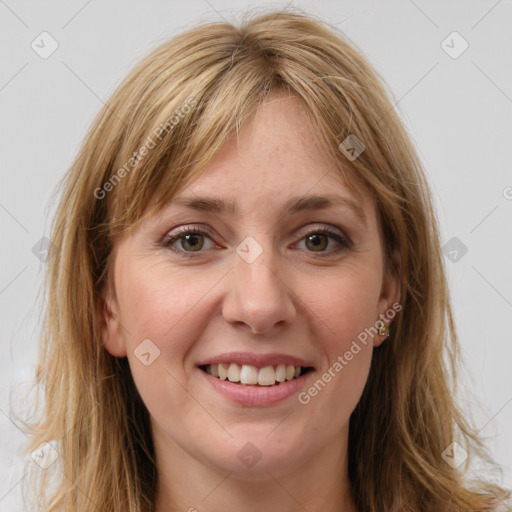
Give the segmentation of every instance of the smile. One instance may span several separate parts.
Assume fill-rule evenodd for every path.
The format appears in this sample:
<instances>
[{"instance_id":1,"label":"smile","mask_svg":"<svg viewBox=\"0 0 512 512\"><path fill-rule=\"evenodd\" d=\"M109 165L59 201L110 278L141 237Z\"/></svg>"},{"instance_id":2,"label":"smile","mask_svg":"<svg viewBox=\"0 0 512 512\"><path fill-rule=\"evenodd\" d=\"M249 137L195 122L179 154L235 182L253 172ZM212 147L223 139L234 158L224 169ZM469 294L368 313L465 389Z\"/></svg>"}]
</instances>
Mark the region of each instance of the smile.
<instances>
[{"instance_id":1,"label":"smile","mask_svg":"<svg viewBox=\"0 0 512 512\"><path fill-rule=\"evenodd\" d=\"M296 379L313 369L310 367L305 367L283 364L273 365L269 365L259 368L255 366L245 364L241 365L234 363L221 363L198 366L201 370L217 379L247 386L275 386L281 383Z\"/></svg>"}]
</instances>

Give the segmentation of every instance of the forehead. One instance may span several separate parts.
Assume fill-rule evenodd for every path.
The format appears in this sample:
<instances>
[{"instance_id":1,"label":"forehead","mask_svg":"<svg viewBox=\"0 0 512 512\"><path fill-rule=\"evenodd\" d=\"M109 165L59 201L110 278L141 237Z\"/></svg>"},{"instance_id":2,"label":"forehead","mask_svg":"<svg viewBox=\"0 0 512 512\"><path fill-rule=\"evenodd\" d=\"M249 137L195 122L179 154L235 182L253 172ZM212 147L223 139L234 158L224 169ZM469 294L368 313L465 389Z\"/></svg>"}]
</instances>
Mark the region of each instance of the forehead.
<instances>
[{"instance_id":1,"label":"forehead","mask_svg":"<svg viewBox=\"0 0 512 512\"><path fill-rule=\"evenodd\" d=\"M351 202L361 217L361 210L372 208L372 202L369 195L349 169L340 172L340 164L329 157L323 150L299 99L281 94L273 96L258 108L246 122L236 136L232 137L210 161L207 167L175 196L173 203L189 204L197 197L214 196L228 198L231 205L210 205L210 209L225 207L233 213L238 213L238 207L257 206L252 202L258 202L262 205L268 202L288 202L287 207L292 208L290 197L305 196L342 197Z\"/></svg>"},{"instance_id":2,"label":"forehead","mask_svg":"<svg viewBox=\"0 0 512 512\"><path fill-rule=\"evenodd\" d=\"M335 164L321 150L316 136L303 109L301 101L294 97L287 97L282 95L270 98L257 109L246 121L237 134L227 141L212 159L206 170L201 176L201 182L211 185L224 175L228 175L232 178L238 176L249 179L248 170L257 171L259 178L254 180L264 185L271 179L278 181L279 177L286 181L293 174L295 178L320 176Z\"/></svg>"}]
</instances>

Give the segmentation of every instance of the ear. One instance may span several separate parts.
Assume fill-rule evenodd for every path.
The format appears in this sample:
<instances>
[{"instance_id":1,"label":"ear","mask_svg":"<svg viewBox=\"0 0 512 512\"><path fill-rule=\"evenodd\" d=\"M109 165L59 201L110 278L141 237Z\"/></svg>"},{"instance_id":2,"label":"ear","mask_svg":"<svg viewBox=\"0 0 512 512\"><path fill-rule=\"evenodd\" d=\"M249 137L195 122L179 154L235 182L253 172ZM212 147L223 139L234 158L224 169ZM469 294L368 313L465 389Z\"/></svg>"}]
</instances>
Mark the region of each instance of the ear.
<instances>
[{"instance_id":1,"label":"ear","mask_svg":"<svg viewBox=\"0 0 512 512\"><path fill-rule=\"evenodd\" d=\"M393 255L391 265L385 268L383 282L377 308L378 312L377 314L379 318L386 323L389 329L392 322L396 315L402 308L400 304L401 296L401 283L402 267L401 256L399 252L395 251ZM373 345L376 347L381 345L386 339L387 335L376 335Z\"/></svg>"},{"instance_id":2,"label":"ear","mask_svg":"<svg viewBox=\"0 0 512 512\"><path fill-rule=\"evenodd\" d=\"M108 283L101 294L98 305L98 312L100 320L102 340L102 343L110 354L116 357L126 357L127 353L122 326L119 320L119 308L115 292L112 292L110 283Z\"/></svg>"}]
</instances>

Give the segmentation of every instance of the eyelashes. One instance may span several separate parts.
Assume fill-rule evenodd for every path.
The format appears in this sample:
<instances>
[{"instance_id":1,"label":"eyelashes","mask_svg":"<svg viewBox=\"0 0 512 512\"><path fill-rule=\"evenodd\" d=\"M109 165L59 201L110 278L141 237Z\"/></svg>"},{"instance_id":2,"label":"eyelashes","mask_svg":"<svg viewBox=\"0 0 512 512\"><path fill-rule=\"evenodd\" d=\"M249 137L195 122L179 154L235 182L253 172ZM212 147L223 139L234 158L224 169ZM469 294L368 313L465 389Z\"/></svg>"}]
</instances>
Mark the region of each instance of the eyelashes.
<instances>
[{"instance_id":1,"label":"eyelashes","mask_svg":"<svg viewBox=\"0 0 512 512\"><path fill-rule=\"evenodd\" d=\"M184 226L167 235L162 242L162 246L171 250L179 256L187 258L192 258L213 248L222 248L212 240L213 232L206 226ZM298 241L293 244L296 245L304 241L306 247L304 250L314 256L325 258L336 255L343 251L352 250L352 243L347 237L327 226L322 226L321 228L317 228L301 230ZM326 250L325 248L332 245L333 240L336 247ZM320 250L309 250L310 246L320 248ZM211 242L210 247L205 243L205 239ZM175 247L181 244L181 248Z\"/></svg>"},{"instance_id":2,"label":"eyelashes","mask_svg":"<svg viewBox=\"0 0 512 512\"><path fill-rule=\"evenodd\" d=\"M184 227L177 230L172 234L165 238L163 242L164 247L166 247L176 252L192 253L205 252L200 250L196 251L188 251L183 249L181 250L175 248L174 245L177 241L181 242L183 247L183 240L186 240L186 243L190 243L190 242L203 236L211 239L208 235L210 234L208 230L203 230L199 228L195 227ZM202 249L203 245L201 245L199 249Z\"/></svg>"}]
</instances>

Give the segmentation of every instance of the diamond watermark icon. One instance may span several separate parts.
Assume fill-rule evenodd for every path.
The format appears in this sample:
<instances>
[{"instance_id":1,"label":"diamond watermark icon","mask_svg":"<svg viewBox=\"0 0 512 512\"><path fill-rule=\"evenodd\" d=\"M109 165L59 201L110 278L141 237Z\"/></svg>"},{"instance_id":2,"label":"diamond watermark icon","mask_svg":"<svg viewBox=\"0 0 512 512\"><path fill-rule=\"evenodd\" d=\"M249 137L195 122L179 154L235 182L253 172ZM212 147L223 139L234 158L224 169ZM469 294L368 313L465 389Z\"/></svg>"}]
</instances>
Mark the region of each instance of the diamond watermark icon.
<instances>
[{"instance_id":1,"label":"diamond watermark icon","mask_svg":"<svg viewBox=\"0 0 512 512\"><path fill-rule=\"evenodd\" d=\"M32 248L32 252L41 262L46 263L48 260L49 252L53 247L50 240L46 237L42 237Z\"/></svg>"},{"instance_id":2,"label":"diamond watermark icon","mask_svg":"<svg viewBox=\"0 0 512 512\"><path fill-rule=\"evenodd\" d=\"M459 467L468 457L468 453L460 444L456 442L452 442L442 453L443 458L451 467L455 469Z\"/></svg>"},{"instance_id":3,"label":"diamond watermark icon","mask_svg":"<svg viewBox=\"0 0 512 512\"><path fill-rule=\"evenodd\" d=\"M150 366L160 355L160 349L149 339L144 339L137 347L134 351L134 354L141 363L146 366Z\"/></svg>"},{"instance_id":4,"label":"diamond watermark icon","mask_svg":"<svg viewBox=\"0 0 512 512\"><path fill-rule=\"evenodd\" d=\"M48 442L44 442L34 451L30 455L31 459L39 465L42 469L46 469L50 467L59 457L57 450Z\"/></svg>"},{"instance_id":5,"label":"diamond watermark icon","mask_svg":"<svg viewBox=\"0 0 512 512\"><path fill-rule=\"evenodd\" d=\"M443 247L443 251L445 255L448 259L454 263L458 263L468 252L468 248L460 239L456 237L452 237Z\"/></svg>"},{"instance_id":6,"label":"diamond watermark icon","mask_svg":"<svg viewBox=\"0 0 512 512\"><path fill-rule=\"evenodd\" d=\"M469 47L469 43L463 38L461 34L456 31L452 31L441 43L441 47L452 59L456 59L460 57Z\"/></svg>"},{"instance_id":7,"label":"diamond watermark icon","mask_svg":"<svg viewBox=\"0 0 512 512\"><path fill-rule=\"evenodd\" d=\"M261 246L253 237L249 236L244 239L237 247L236 250L237 254L249 264L253 262L262 254L263 250Z\"/></svg>"},{"instance_id":8,"label":"diamond watermark icon","mask_svg":"<svg viewBox=\"0 0 512 512\"><path fill-rule=\"evenodd\" d=\"M365 145L356 135L350 134L338 145L339 149L345 156L349 161L353 161L361 155L365 149Z\"/></svg>"},{"instance_id":9,"label":"diamond watermark icon","mask_svg":"<svg viewBox=\"0 0 512 512\"><path fill-rule=\"evenodd\" d=\"M31 47L42 59L47 59L58 49L59 45L57 41L52 35L47 32L43 30L31 43Z\"/></svg>"},{"instance_id":10,"label":"diamond watermark icon","mask_svg":"<svg viewBox=\"0 0 512 512\"><path fill-rule=\"evenodd\" d=\"M251 468L261 459L262 455L261 451L251 442L248 442L238 451L237 456L242 463L248 468Z\"/></svg>"}]
</instances>

